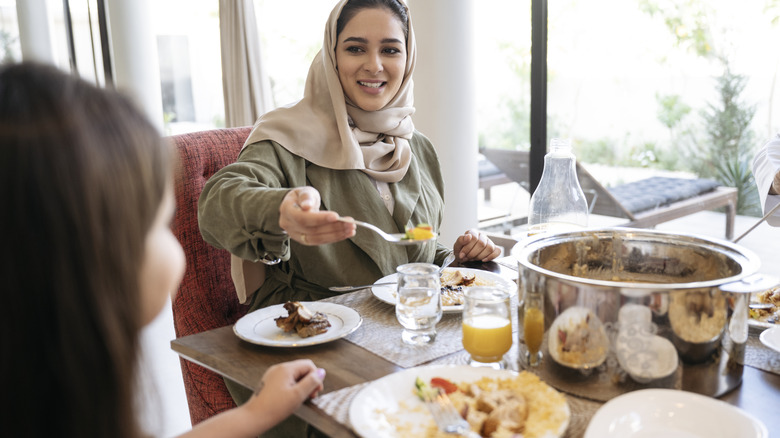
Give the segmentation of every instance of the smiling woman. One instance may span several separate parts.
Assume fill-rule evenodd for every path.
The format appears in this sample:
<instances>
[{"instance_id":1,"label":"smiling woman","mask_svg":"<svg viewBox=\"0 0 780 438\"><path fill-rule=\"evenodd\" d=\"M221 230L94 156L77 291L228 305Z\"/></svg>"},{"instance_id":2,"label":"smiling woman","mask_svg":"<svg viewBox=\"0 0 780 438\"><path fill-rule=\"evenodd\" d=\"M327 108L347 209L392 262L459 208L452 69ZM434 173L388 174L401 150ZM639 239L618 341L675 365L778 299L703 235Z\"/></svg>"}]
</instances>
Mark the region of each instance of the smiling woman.
<instances>
[{"instance_id":1,"label":"smiling woman","mask_svg":"<svg viewBox=\"0 0 780 438\"><path fill-rule=\"evenodd\" d=\"M220 170L206 183L199 202L199 225L206 241L245 260L280 259L280 263L266 267L264 284L256 291L248 291L250 310L291 301L312 301L336 295L328 287L349 284L370 284L407 263L440 263L453 251L460 260L493 260L501 251L485 236L471 229L458 238L451 249L433 240L403 247L386 241L376 233L356 232L354 220L371 223L387 234L404 234L406 227L425 222L438 231L444 218L443 181L439 160L432 143L414 127L413 75L416 58L416 44L408 9L400 0L342 0L334 7L327 22L322 47L310 66L302 99L295 104L273 110L260 117L249 136L237 162ZM235 398L242 399L232 382L227 382Z\"/></svg>"},{"instance_id":2,"label":"smiling woman","mask_svg":"<svg viewBox=\"0 0 780 438\"><path fill-rule=\"evenodd\" d=\"M345 18L343 14L339 21L339 38L336 48L336 63L338 67L338 76L346 97L353 103L364 110L371 111L379 110L389 103L401 87L407 56L405 48L406 32L406 25L389 11L382 9L366 9L360 11L344 26Z\"/></svg>"}]
</instances>

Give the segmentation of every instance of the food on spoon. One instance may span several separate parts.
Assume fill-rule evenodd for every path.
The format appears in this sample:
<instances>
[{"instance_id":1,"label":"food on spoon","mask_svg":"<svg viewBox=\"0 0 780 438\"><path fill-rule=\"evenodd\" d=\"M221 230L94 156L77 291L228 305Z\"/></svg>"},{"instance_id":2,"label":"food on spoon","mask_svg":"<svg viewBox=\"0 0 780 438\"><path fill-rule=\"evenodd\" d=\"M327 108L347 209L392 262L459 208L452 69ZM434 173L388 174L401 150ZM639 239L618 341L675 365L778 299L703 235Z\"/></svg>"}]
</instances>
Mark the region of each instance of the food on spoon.
<instances>
[{"instance_id":1,"label":"food on spoon","mask_svg":"<svg viewBox=\"0 0 780 438\"><path fill-rule=\"evenodd\" d=\"M312 311L299 302L286 302L283 306L288 312L288 317L282 316L275 318L276 325L281 328L286 332L296 332L300 337L305 338L320 334L326 332L331 325L324 313Z\"/></svg>"},{"instance_id":2,"label":"food on spoon","mask_svg":"<svg viewBox=\"0 0 780 438\"><path fill-rule=\"evenodd\" d=\"M432 239L436 236L432 230L432 226L426 223L420 223L415 227L406 227L406 231L403 240L427 240Z\"/></svg>"},{"instance_id":3,"label":"food on spoon","mask_svg":"<svg viewBox=\"0 0 780 438\"><path fill-rule=\"evenodd\" d=\"M415 393L423 400L438 396L438 385L453 387L449 397L456 409L469 424L472 430L484 437L503 437L520 435L527 438L553 436L557 435L566 424L568 418L565 397L544 383L536 376L527 372L521 372L517 377L505 379L484 377L474 382L455 383L439 377L434 377L429 385L418 377L415 382ZM432 427L425 436L437 436L437 431Z\"/></svg>"}]
</instances>

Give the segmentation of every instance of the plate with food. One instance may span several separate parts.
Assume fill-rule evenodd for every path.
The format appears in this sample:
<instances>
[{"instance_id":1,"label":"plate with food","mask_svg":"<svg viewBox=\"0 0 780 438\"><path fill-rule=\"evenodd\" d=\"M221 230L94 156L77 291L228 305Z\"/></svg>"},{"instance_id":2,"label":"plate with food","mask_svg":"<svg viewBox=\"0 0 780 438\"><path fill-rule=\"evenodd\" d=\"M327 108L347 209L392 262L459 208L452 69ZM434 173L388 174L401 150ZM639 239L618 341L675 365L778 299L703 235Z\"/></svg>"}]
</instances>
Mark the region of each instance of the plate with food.
<instances>
[{"instance_id":1,"label":"plate with food","mask_svg":"<svg viewBox=\"0 0 780 438\"><path fill-rule=\"evenodd\" d=\"M493 286L505 289L513 295L517 294L517 285L511 280L495 273L478 269L468 268L445 268L441 274L442 311L446 313L462 312L465 288L477 286ZM388 304L395 305L397 298L397 274L393 273L377 280L371 290L375 297Z\"/></svg>"},{"instance_id":2,"label":"plate with food","mask_svg":"<svg viewBox=\"0 0 780 438\"><path fill-rule=\"evenodd\" d=\"M356 311L348 307L332 303L322 302L289 302L262 308L248 314L238 320L234 326L234 331L237 336L245 341L260 345L279 347L300 347L320 344L339 339L355 331L362 324L362 319Z\"/></svg>"},{"instance_id":3,"label":"plate with food","mask_svg":"<svg viewBox=\"0 0 780 438\"><path fill-rule=\"evenodd\" d=\"M355 395L349 407L349 417L352 428L360 437L369 438L431 437L448 436L438 431L432 416L417 392L419 387L440 388L448 394L454 406L469 423L473 431L484 437L510 436L520 434L527 438L560 438L568 426L571 414L564 396L531 373L461 365L438 365L412 368L383 377L368 384Z\"/></svg>"},{"instance_id":4,"label":"plate with food","mask_svg":"<svg viewBox=\"0 0 780 438\"><path fill-rule=\"evenodd\" d=\"M718 399L686 391L667 389L644 389L627 393L614 398L602 406L595 414L588 425L584 438L633 438L656 437L732 437L769 438L767 428L761 421L745 411Z\"/></svg>"},{"instance_id":5,"label":"plate with food","mask_svg":"<svg viewBox=\"0 0 780 438\"><path fill-rule=\"evenodd\" d=\"M749 311L749 325L764 328L769 328L780 324L780 287L773 288L756 293L751 296L751 305Z\"/></svg>"},{"instance_id":6,"label":"plate with food","mask_svg":"<svg viewBox=\"0 0 780 438\"><path fill-rule=\"evenodd\" d=\"M567 309L554 320L548 332L548 349L551 357L558 363L569 368L580 369L588 369L597 367L604 362L609 351L610 344L603 323L591 310L585 307L575 306Z\"/></svg>"}]
</instances>

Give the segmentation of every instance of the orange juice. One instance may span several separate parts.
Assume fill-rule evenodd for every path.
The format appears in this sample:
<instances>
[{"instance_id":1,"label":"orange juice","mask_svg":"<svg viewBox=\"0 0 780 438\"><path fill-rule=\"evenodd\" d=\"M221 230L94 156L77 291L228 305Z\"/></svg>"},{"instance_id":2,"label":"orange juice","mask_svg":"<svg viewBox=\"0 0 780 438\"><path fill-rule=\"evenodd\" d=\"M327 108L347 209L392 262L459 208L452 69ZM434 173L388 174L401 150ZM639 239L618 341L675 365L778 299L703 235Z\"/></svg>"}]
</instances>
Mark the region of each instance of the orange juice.
<instances>
[{"instance_id":1,"label":"orange juice","mask_svg":"<svg viewBox=\"0 0 780 438\"><path fill-rule=\"evenodd\" d=\"M472 358L480 362L496 362L501 360L504 354L508 352L512 344L512 334L511 321L503 317L492 315L481 315L466 319L463 323L463 347L471 354Z\"/></svg>"},{"instance_id":2,"label":"orange juice","mask_svg":"<svg viewBox=\"0 0 780 438\"><path fill-rule=\"evenodd\" d=\"M531 355L535 355L539 350L543 341L544 329L544 316L540 308L525 308L523 325L525 341L529 352Z\"/></svg>"}]
</instances>

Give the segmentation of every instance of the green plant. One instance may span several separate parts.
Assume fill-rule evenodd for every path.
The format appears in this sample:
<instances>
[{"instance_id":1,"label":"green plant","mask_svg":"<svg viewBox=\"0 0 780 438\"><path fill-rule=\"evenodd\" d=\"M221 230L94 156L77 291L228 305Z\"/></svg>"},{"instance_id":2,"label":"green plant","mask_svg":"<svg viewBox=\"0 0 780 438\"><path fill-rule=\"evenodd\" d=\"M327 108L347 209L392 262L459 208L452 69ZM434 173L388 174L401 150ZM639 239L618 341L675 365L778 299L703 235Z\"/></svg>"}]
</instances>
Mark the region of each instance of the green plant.
<instances>
[{"instance_id":1,"label":"green plant","mask_svg":"<svg viewBox=\"0 0 780 438\"><path fill-rule=\"evenodd\" d=\"M15 62L15 59L12 47L18 39L16 37L12 37L10 33L4 30L0 30L0 63L11 63Z\"/></svg>"},{"instance_id":2,"label":"green plant","mask_svg":"<svg viewBox=\"0 0 780 438\"><path fill-rule=\"evenodd\" d=\"M741 101L740 96L746 86L747 80L744 76L732 72L727 63L725 63L723 73L717 78L716 83L719 99L716 103L711 103L700 113L704 123L704 141L698 143L699 159L694 165L694 169L700 176L713 178L725 185L738 188L739 193L737 213L756 216L761 214L754 180L751 171L752 153L754 142L754 134L750 127L755 111L755 106Z\"/></svg>"},{"instance_id":3,"label":"green plant","mask_svg":"<svg viewBox=\"0 0 780 438\"><path fill-rule=\"evenodd\" d=\"M691 107L682 101L681 95L662 95L656 94L656 100L659 106L657 113L658 120L669 130L670 137L670 141L674 144L676 138L675 131L676 127L680 125L683 120L691 111Z\"/></svg>"}]
</instances>

